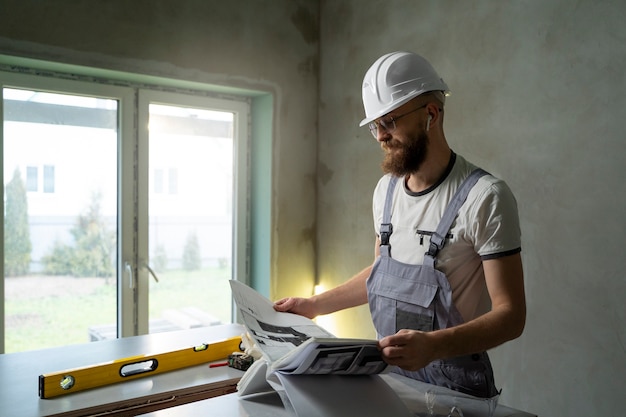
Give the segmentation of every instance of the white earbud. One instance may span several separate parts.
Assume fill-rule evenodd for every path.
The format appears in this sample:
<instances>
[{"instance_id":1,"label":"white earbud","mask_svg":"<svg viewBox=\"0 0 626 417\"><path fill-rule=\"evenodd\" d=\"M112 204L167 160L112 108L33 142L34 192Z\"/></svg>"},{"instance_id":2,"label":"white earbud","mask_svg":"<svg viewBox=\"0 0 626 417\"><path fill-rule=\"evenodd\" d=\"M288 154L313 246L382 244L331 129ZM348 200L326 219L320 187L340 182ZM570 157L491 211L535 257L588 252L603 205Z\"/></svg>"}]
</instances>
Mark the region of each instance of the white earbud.
<instances>
[{"instance_id":1,"label":"white earbud","mask_svg":"<svg viewBox=\"0 0 626 417\"><path fill-rule=\"evenodd\" d=\"M432 119L432 117L429 113L426 126L426 131L429 131L431 119Z\"/></svg>"}]
</instances>

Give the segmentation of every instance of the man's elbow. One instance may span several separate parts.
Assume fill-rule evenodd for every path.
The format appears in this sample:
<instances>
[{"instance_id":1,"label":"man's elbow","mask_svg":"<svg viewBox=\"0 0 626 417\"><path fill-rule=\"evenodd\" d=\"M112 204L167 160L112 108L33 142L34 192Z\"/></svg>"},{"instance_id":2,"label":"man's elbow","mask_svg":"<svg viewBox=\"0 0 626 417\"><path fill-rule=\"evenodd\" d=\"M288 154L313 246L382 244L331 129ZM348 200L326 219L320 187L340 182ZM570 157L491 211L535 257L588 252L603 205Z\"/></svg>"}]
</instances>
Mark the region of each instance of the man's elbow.
<instances>
[{"instance_id":1,"label":"man's elbow","mask_svg":"<svg viewBox=\"0 0 626 417\"><path fill-rule=\"evenodd\" d=\"M526 321L526 311L525 307L512 312L510 316L509 326L510 336L510 340L516 339L522 335L525 327Z\"/></svg>"}]
</instances>

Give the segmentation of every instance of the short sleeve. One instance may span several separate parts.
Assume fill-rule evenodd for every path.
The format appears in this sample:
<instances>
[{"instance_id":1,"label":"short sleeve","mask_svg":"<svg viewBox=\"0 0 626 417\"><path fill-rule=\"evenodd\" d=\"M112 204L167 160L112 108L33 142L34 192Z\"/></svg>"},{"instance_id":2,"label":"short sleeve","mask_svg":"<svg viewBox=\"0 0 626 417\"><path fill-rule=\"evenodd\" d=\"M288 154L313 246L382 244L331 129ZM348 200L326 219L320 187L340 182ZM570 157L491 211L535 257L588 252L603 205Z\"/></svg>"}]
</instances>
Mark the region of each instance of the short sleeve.
<instances>
[{"instance_id":1,"label":"short sleeve","mask_svg":"<svg viewBox=\"0 0 626 417\"><path fill-rule=\"evenodd\" d=\"M474 239L473 243L476 251L484 260L518 252L521 250L521 231L517 203L513 193L505 182L500 180L496 180L488 186L482 189L470 213Z\"/></svg>"}]
</instances>

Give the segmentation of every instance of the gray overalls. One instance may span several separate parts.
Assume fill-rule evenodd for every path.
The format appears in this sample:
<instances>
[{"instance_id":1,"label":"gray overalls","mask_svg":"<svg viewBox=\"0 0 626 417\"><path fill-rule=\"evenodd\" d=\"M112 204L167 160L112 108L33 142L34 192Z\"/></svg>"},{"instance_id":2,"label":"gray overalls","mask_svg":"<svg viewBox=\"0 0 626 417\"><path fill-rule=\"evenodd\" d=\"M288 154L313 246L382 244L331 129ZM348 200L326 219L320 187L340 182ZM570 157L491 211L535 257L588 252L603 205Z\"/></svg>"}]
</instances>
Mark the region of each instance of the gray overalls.
<instances>
[{"instance_id":1,"label":"gray overalls","mask_svg":"<svg viewBox=\"0 0 626 417\"><path fill-rule=\"evenodd\" d=\"M400 262L392 258L389 238L393 230L391 222L391 206L398 177L392 177L388 187L380 232L380 255L376 261L367 282L369 305L374 324L379 338L393 334L402 329L429 331L446 328L462 324L464 320L452 301L452 291L448 280L444 273L435 269L435 258L445 244L445 238L460 208L466 199L469 192L481 176L487 173L479 168L471 173L459 188L449 204L436 230L431 236L429 249L424 256L423 265L411 265ZM417 371L406 371L395 367L394 372L436 385L449 388L475 396L488 398L497 394L491 364L486 352L436 361Z\"/></svg>"}]
</instances>

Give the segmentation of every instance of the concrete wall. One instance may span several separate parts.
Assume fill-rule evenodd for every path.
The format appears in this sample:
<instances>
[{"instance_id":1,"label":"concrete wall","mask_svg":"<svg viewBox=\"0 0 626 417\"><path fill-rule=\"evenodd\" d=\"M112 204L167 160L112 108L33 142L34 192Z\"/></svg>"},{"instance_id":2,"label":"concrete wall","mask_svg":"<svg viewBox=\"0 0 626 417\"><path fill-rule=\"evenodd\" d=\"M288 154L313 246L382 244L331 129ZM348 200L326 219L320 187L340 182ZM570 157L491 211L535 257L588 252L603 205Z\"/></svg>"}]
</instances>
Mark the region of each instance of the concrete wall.
<instances>
[{"instance_id":1,"label":"concrete wall","mask_svg":"<svg viewBox=\"0 0 626 417\"><path fill-rule=\"evenodd\" d=\"M429 58L453 92L447 104L445 131L454 150L507 181L517 196L521 218L529 321L522 337L493 351L498 383L503 389L502 402L544 416L604 416L621 414L623 394L626 390L626 257L623 252L626 245L626 140L624 132L626 69L626 3L617 1L568 0L496 1L327 1L321 3L320 125L318 175L318 269L322 285L335 286L372 261L374 236L370 209L371 193L380 173L381 152L368 131L357 127L363 113L360 101L361 76L377 57L389 51L406 49L418 52ZM343 314L339 334L372 335L366 308Z\"/></svg>"},{"instance_id":2,"label":"concrete wall","mask_svg":"<svg viewBox=\"0 0 626 417\"><path fill-rule=\"evenodd\" d=\"M626 391L626 333L624 231L626 140L623 133L626 51L625 4L617 1L524 1L322 0L165 1L161 0L61 0L53 2L30 0L0 0L0 53L254 90L273 96L273 102L271 192L270 266L272 277L271 297L310 293L317 274L322 285L335 286L372 261L374 237L370 206L372 190L379 176L380 150L366 130L357 127L362 115L360 89L363 72L380 54L399 49L416 50L430 59L453 91L446 109L446 133L453 149L507 181L518 198L523 230L523 251L529 312L526 331L522 337L492 352L503 403L546 416L603 416L620 414L622 393ZM337 335L373 336L366 308L340 313Z\"/></svg>"}]
</instances>

